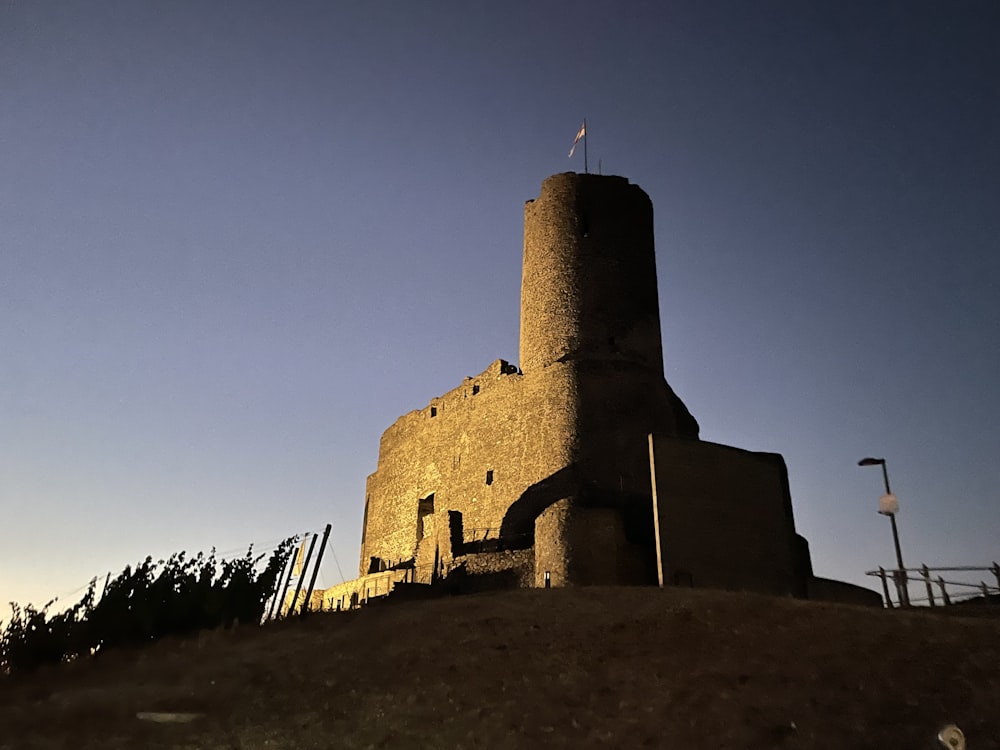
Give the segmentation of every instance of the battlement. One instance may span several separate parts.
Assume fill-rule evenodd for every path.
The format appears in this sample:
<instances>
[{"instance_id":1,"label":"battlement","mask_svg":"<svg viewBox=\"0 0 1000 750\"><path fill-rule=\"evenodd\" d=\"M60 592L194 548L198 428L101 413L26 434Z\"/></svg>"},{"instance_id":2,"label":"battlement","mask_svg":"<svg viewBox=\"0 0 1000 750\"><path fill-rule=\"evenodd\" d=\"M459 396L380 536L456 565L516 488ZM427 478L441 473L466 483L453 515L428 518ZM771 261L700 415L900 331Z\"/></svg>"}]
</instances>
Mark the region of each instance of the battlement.
<instances>
[{"instance_id":1,"label":"battlement","mask_svg":"<svg viewBox=\"0 0 1000 750\"><path fill-rule=\"evenodd\" d=\"M484 400L478 397L492 392L495 387L513 387L523 377L517 367L502 359L496 359L488 368L478 375L465 377L461 385L429 401L425 407L410 412L400 417L384 431L380 441L380 455L393 450L394 446L409 439L419 439L437 429L448 429L440 426L449 419L457 415L475 411Z\"/></svg>"}]
</instances>

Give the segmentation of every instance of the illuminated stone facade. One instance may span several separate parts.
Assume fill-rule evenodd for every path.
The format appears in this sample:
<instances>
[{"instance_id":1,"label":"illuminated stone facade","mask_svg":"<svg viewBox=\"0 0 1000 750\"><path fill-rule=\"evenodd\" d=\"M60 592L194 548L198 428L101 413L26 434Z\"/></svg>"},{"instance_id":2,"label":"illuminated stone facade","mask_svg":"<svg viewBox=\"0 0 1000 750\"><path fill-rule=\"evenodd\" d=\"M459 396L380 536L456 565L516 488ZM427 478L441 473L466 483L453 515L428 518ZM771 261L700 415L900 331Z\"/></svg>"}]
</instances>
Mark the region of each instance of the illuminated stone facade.
<instances>
[{"instance_id":1,"label":"illuminated stone facade","mask_svg":"<svg viewBox=\"0 0 1000 750\"><path fill-rule=\"evenodd\" d=\"M657 579L648 436L654 433L695 453L702 470L719 475L711 496L713 518L732 519L724 544L746 532L755 540L726 556L711 527L697 524L697 507L687 508L682 549L712 548L716 553L697 557L704 585L806 595L810 573L807 546L795 533L783 461L765 461L771 474L754 484L753 511L725 512L726 503L745 501L744 470L758 465L699 441L698 424L664 379L651 202L645 193L623 177L567 173L545 179L539 197L526 203L520 327L520 368L500 359L421 409L400 417L381 437L377 470L368 477L360 563L360 575L409 570L412 581L452 579L494 585L655 584ZM750 549L771 559L753 562L768 580L729 572L748 564L737 550ZM671 570L692 573L676 555L670 558Z\"/></svg>"}]
</instances>

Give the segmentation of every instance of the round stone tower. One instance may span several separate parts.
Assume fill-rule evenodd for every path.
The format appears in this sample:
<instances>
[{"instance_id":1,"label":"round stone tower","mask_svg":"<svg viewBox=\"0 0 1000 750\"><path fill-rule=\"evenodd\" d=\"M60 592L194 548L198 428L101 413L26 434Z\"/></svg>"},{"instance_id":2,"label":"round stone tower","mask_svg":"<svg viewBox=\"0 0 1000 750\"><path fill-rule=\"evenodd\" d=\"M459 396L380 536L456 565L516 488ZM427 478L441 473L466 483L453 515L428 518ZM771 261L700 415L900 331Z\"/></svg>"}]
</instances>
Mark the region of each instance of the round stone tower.
<instances>
[{"instance_id":1,"label":"round stone tower","mask_svg":"<svg viewBox=\"0 0 1000 750\"><path fill-rule=\"evenodd\" d=\"M655 577L648 443L650 433L698 439L698 425L664 378L651 201L644 191L623 177L565 173L544 180L539 197L526 203L520 327L520 364L526 382L542 376L557 387L544 391L547 402L565 402L569 428L565 435L550 435L550 445L564 448L571 487L537 517L535 525L536 577L547 569L561 583L644 583Z\"/></svg>"},{"instance_id":2,"label":"round stone tower","mask_svg":"<svg viewBox=\"0 0 1000 750\"><path fill-rule=\"evenodd\" d=\"M623 177L565 173L544 180L539 198L526 203L520 327L520 366L525 374L554 362L593 360L628 363L663 374L651 202L646 193Z\"/></svg>"},{"instance_id":3,"label":"round stone tower","mask_svg":"<svg viewBox=\"0 0 1000 750\"><path fill-rule=\"evenodd\" d=\"M520 322L520 367L527 376L557 362L568 366L574 371L577 464L590 473L613 475L621 487L622 450L633 456L631 445L638 437L642 456L648 432L698 438L698 424L664 379L655 254L652 203L644 191L623 177L565 173L544 180L539 197L526 203ZM639 467L637 481L649 483Z\"/></svg>"}]
</instances>

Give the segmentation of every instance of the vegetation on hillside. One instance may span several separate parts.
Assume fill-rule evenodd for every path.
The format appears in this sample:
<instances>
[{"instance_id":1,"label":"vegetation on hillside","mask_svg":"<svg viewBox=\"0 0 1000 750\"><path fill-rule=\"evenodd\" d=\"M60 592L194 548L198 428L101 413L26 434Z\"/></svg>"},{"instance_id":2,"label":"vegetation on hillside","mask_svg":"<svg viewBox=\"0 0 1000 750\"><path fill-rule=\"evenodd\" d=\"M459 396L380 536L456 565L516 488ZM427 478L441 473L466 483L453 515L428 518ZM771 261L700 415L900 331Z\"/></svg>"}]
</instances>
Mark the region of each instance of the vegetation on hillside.
<instances>
[{"instance_id":1,"label":"vegetation on hillside","mask_svg":"<svg viewBox=\"0 0 1000 750\"><path fill-rule=\"evenodd\" d=\"M290 555L295 539L287 538L278 545L261 571L260 564L265 555L254 556L252 545L243 557L218 562L214 551L188 558L185 552L176 553L168 559L154 562L150 556L134 567L129 566L108 582L98 599L94 580L80 601L65 611L50 615L53 601L38 609L11 603L12 617L0 633L0 672L10 675L28 672L44 664L71 660L117 646L153 641L163 637L231 626L235 623L259 623L263 615L265 604L276 588L278 578Z\"/></svg>"}]
</instances>

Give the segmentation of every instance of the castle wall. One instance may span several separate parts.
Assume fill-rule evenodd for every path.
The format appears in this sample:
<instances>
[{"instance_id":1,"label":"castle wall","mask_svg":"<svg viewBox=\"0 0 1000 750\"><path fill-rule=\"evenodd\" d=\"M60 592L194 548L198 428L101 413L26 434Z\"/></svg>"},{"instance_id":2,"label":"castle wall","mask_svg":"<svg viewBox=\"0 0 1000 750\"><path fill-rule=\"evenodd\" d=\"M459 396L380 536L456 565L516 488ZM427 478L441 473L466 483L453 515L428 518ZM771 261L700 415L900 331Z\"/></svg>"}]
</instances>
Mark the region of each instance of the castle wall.
<instances>
[{"instance_id":1,"label":"castle wall","mask_svg":"<svg viewBox=\"0 0 1000 750\"><path fill-rule=\"evenodd\" d=\"M710 443L653 435L649 451L655 466L655 491L665 583L805 596L805 581L798 552L784 460L778 454L756 453Z\"/></svg>"},{"instance_id":2,"label":"castle wall","mask_svg":"<svg viewBox=\"0 0 1000 750\"><path fill-rule=\"evenodd\" d=\"M651 493L646 435L651 433L697 437L697 425L660 375L634 365L591 361L576 363L580 398L578 406L580 440L578 461L584 482L616 493Z\"/></svg>"},{"instance_id":3,"label":"castle wall","mask_svg":"<svg viewBox=\"0 0 1000 750\"><path fill-rule=\"evenodd\" d=\"M664 380L654 244L652 204L645 192L624 178L566 173L545 179L539 197L526 203L522 285L520 357L523 370L528 374L556 362L570 363L577 370L579 403L577 407L580 440L578 460L582 482L618 491L649 492L648 465L645 436L651 432L697 438L698 425Z\"/></svg>"},{"instance_id":4,"label":"castle wall","mask_svg":"<svg viewBox=\"0 0 1000 750\"><path fill-rule=\"evenodd\" d=\"M415 581L428 583L449 570L475 581L532 581L541 586L548 571L553 585L651 583L656 580L654 529L647 435L656 434L656 486L666 574L696 585L805 596L810 574L807 544L795 534L785 468L781 457L698 442L698 424L664 379L651 202L640 188L619 177L566 173L545 179L538 198L526 202L521 307L520 371L502 360L420 409L399 418L382 436L377 471L368 477L360 565L362 575L413 560Z\"/></svg>"},{"instance_id":5,"label":"castle wall","mask_svg":"<svg viewBox=\"0 0 1000 750\"><path fill-rule=\"evenodd\" d=\"M531 375L523 375L500 359L478 376L466 379L461 386L431 401L425 408L403 416L381 436L378 470L367 478L365 527L360 560L361 574L367 574L372 556L391 563L415 557L418 539L433 526L439 529L455 524L448 512L461 514L462 542L482 538L488 530L495 539L502 529L508 537L531 530L531 525L504 523L511 506L540 494L525 511L531 520L546 503L545 492L529 493L529 489L571 464L576 418L575 373L566 365L557 365ZM433 555L420 550L422 560L433 559ZM421 513L434 513L433 522Z\"/></svg>"},{"instance_id":6,"label":"castle wall","mask_svg":"<svg viewBox=\"0 0 1000 750\"><path fill-rule=\"evenodd\" d=\"M551 505L537 518L535 528L535 587L545 586L545 574L549 574L551 586L556 587L575 584L600 585L642 584L652 582L645 568L642 549L627 539L621 512L614 507L587 507L574 498L564 498Z\"/></svg>"},{"instance_id":7,"label":"castle wall","mask_svg":"<svg viewBox=\"0 0 1000 750\"><path fill-rule=\"evenodd\" d=\"M639 553L624 529L622 499L650 493L645 436L651 432L697 437L697 424L663 379L651 202L645 192L623 178L566 173L545 179L539 197L526 203L521 309L521 374L501 361L420 409L400 418L381 438L378 470L368 478L360 567L362 573L416 556L417 580L431 581L444 558L462 554L464 543L489 533L530 539L536 532L535 519L554 501L564 497L591 509L573 508L565 537L545 533L535 555L567 557L566 582L627 582L635 579ZM597 548L629 564L612 565L613 575L589 562ZM441 543L447 531L451 545Z\"/></svg>"},{"instance_id":8,"label":"castle wall","mask_svg":"<svg viewBox=\"0 0 1000 750\"><path fill-rule=\"evenodd\" d=\"M449 588L464 593L501 588L525 588L534 586L534 552L532 548L464 555L455 559L456 569L448 579Z\"/></svg>"}]
</instances>

